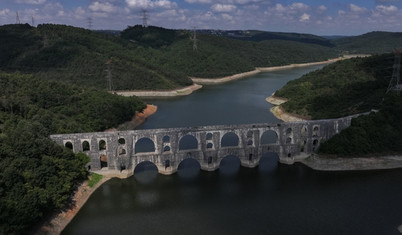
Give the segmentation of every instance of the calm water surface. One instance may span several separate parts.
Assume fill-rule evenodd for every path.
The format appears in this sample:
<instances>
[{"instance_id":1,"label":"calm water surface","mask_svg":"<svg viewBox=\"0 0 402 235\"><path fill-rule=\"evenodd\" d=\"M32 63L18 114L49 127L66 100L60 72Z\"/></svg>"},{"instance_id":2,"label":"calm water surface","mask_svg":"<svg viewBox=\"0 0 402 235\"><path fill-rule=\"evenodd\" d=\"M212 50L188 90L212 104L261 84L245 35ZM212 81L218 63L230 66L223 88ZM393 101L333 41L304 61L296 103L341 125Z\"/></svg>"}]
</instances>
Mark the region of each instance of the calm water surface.
<instances>
[{"instance_id":1,"label":"calm water surface","mask_svg":"<svg viewBox=\"0 0 402 235\"><path fill-rule=\"evenodd\" d=\"M402 170L359 172L317 172L299 164L288 166L278 164L276 154L267 155L261 159L259 167L252 169L241 168L238 158L231 156L225 158L219 170L214 172L199 171L199 163L189 160L184 161L179 167L178 174L167 176L158 175L152 166L137 168L134 176L124 180L113 179L104 184L95 192L73 220L62 233L67 234L400 234L396 228L402 224ZM158 112L139 128L143 129L211 125L280 122L268 112L271 106L264 99L288 81L320 67L310 67L262 74L220 86L207 87L190 96L178 99L148 101L158 105Z\"/></svg>"}]
</instances>

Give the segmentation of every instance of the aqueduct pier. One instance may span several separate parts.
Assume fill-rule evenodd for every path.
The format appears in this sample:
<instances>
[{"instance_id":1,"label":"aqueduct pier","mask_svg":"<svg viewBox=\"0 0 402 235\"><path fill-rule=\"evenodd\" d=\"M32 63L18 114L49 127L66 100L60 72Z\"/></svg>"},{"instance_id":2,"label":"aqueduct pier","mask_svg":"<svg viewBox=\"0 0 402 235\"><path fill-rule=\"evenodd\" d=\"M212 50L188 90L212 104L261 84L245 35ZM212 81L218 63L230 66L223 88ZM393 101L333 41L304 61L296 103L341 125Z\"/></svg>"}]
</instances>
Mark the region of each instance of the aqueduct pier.
<instances>
[{"instance_id":1,"label":"aqueduct pier","mask_svg":"<svg viewBox=\"0 0 402 235\"><path fill-rule=\"evenodd\" d=\"M256 167L264 153L273 152L277 154L281 163L293 164L297 156L313 154L319 147L321 142L325 141L349 126L352 118L358 115L343 118L311 121L281 123L275 124L254 124L181 128L139 130L108 132L80 133L51 135L50 138L59 144L72 149L75 153L83 152L89 156L91 160L87 165L89 170L99 170L106 167L111 170L125 170L133 171L137 165L143 162L150 162L156 165L160 174L172 174L176 172L180 163L184 160L190 158L197 160L203 170L213 171L218 169L223 158L230 155L238 156L243 167Z\"/></svg>"}]
</instances>

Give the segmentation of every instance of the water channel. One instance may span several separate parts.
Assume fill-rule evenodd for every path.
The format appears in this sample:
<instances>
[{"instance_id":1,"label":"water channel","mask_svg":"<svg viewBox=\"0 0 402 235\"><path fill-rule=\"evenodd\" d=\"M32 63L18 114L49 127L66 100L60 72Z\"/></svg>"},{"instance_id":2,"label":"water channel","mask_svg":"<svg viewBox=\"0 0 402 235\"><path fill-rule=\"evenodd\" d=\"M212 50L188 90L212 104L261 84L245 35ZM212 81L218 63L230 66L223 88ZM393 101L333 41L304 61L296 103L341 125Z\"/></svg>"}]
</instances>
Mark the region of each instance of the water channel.
<instances>
[{"instance_id":1,"label":"water channel","mask_svg":"<svg viewBox=\"0 0 402 235\"><path fill-rule=\"evenodd\" d=\"M265 155L261 160L259 167L252 169L240 168L238 158L229 157L223 161L219 171L211 172L199 171L199 165L189 160L180 165L178 173L170 176L157 175L146 166L136 171L134 176L124 180L116 179L109 180L96 191L65 230L62 234L399 234L397 227L402 224L402 170L371 171L361 172L322 172L314 171L300 164L289 166L278 164L276 155ZM158 106L158 112L139 128L146 129L194 126L257 123L272 123L281 122L269 112L271 105L266 102L265 98L291 80L322 66L309 67L259 74L249 78L222 85L206 87L186 97L164 100L153 100L147 101Z\"/></svg>"}]
</instances>

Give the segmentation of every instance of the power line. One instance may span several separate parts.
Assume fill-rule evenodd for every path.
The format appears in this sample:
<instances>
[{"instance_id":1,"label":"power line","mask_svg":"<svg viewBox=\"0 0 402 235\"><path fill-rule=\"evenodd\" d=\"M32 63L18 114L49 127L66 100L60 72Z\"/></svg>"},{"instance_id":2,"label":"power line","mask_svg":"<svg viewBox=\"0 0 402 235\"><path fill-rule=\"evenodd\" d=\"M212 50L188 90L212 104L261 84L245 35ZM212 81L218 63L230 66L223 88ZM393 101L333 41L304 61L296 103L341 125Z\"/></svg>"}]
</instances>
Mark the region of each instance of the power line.
<instances>
[{"instance_id":1,"label":"power line","mask_svg":"<svg viewBox=\"0 0 402 235\"><path fill-rule=\"evenodd\" d=\"M91 30L93 26L93 19L90 17L87 18L88 29Z\"/></svg>"},{"instance_id":2,"label":"power line","mask_svg":"<svg viewBox=\"0 0 402 235\"><path fill-rule=\"evenodd\" d=\"M195 51L199 50L198 49L197 41L198 41L196 32L196 28L194 26L193 29L193 34L190 38L191 41L192 39L193 43L193 50Z\"/></svg>"},{"instance_id":3,"label":"power line","mask_svg":"<svg viewBox=\"0 0 402 235\"><path fill-rule=\"evenodd\" d=\"M17 10L16 13L16 24L21 24L19 14Z\"/></svg>"},{"instance_id":4,"label":"power line","mask_svg":"<svg viewBox=\"0 0 402 235\"><path fill-rule=\"evenodd\" d=\"M149 20L148 11L145 9L143 9L142 12L142 25L144 28L148 27L148 18Z\"/></svg>"},{"instance_id":5,"label":"power line","mask_svg":"<svg viewBox=\"0 0 402 235\"><path fill-rule=\"evenodd\" d=\"M393 69L393 72L392 77L390 82L386 93L390 92L391 91L396 91L398 95L402 90L402 85L400 79L400 74L401 60L401 56L402 48L395 49L395 53L394 51L395 57Z\"/></svg>"},{"instance_id":6,"label":"power line","mask_svg":"<svg viewBox=\"0 0 402 235\"><path fill-rule=\"evenodd\" d=\"M107 68L106 69L107 74L108 88L107 86L108 91L112 91L113 90L112 81L112 71L111 66L112 60L108 60L106 63Z\"/></svg>"}]
</instances>

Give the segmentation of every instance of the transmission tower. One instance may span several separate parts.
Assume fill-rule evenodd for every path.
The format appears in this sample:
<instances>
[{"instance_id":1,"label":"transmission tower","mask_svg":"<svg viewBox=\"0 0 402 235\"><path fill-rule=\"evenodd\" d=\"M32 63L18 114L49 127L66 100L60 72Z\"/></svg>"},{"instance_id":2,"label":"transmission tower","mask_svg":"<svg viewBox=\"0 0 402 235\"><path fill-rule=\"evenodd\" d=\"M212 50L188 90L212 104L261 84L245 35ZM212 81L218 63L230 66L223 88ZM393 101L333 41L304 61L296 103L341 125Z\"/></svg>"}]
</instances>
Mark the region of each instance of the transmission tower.
<instances>
[{"instance_id":1,"label":"transmission tower","mask_svg":"<svg viewBox=\"0 0 402 235\"><path fill-rule=\"evenodd\" d=\"M142 12L142 25L144 28L148 27L148 19L149 19L148 15L148 11L145 9L143 9Z\"/></svg>"},{"instance_id":2,"label":"transmission tower","mask_svg":"<svg viewBox=\"0 0 402 235\"><path fill-rule=\"evenodd\" d=\"M16 11L16 24L21 24L18 11Z\"/></svg>"},{"instance_id":3,"label":"transmission tower","mask_svg":"<svg viewBox=\"0 0 402 235\"><path fill-rule=\"evenodd\" d=\"M402 48L397 48L399 49L395 49L395 53L394 51L395 57L393 69L393 72L392 77L390 82L386 93L390 92L391 91L396 91L398 95L402 90L402 84L400 78L401 57Z\"/></svg>"},{"instance_id":4,"label":"transmission tower","mask_svg":"<svg viewBox=\"0 0 402 235\"><path fill-rule=\"evenodd\" d=\"M198 41L196 33L196 29L194 26L193 30L193 34L190 38L193 42L193 50L196 51L198 50L198 46L197 43Z\"/></svg>"},{"instance_id":5,"label":"transmission tower","mask_svg":"<svg viewBox=\"0 0 402 235\"><path fill-rule=\"evenodd\" d=\"M106 67L107 77L107 87L108 91L112 91L113 90L112 81L112 73L111 66L112 60L108 60L106 63L107 69Z\"/></svg>"},{"instance_id":6,"label":"transmission tower","mask_svg":"<svg viewBox=\"0 0 402 235\"><path fill-rule=\"evenodd\" d=\"M35 21L33 15L31 21L32 19L32 27L35 27Z\"/></svg>"},{"instance_id":7,"label":"transmission tower","mask_svg":"<svg viewBox=\"0 0 402 235\"><path fill-rule=\"evenodd\" d=\"M93 19L90 17L87 18L88 29L91 30L93 26Z\"/></svg>"}]
</instances>

